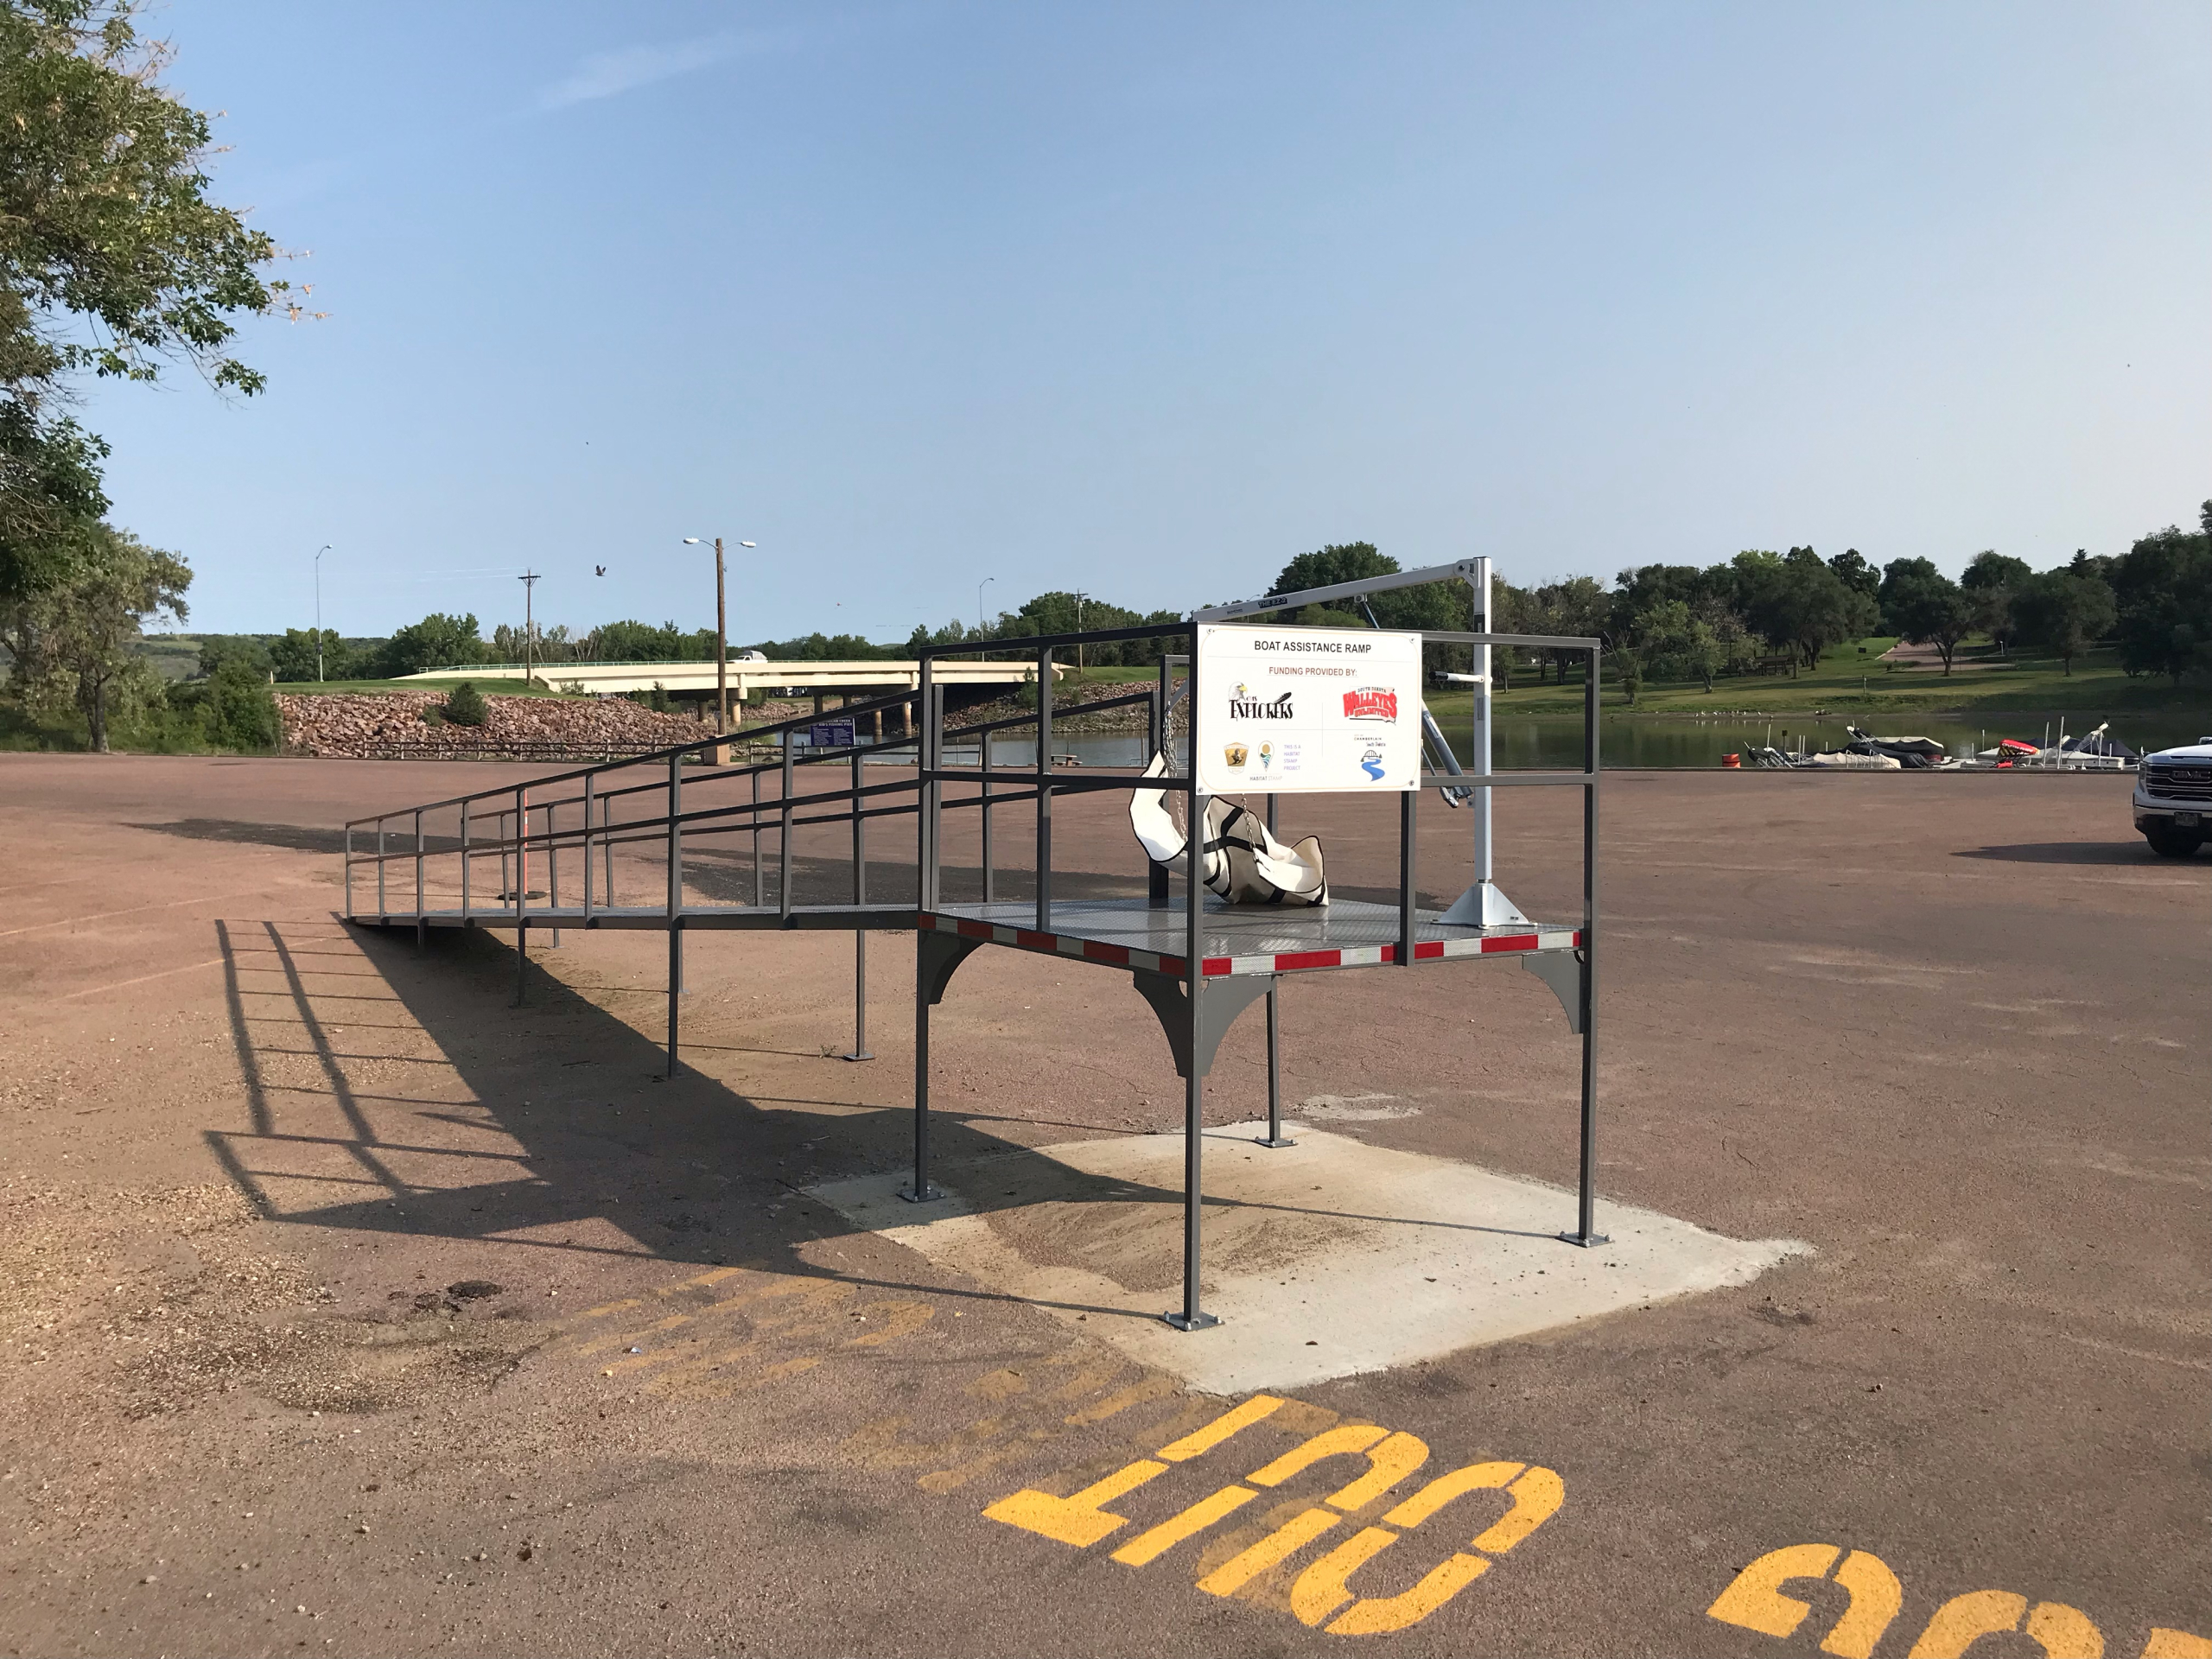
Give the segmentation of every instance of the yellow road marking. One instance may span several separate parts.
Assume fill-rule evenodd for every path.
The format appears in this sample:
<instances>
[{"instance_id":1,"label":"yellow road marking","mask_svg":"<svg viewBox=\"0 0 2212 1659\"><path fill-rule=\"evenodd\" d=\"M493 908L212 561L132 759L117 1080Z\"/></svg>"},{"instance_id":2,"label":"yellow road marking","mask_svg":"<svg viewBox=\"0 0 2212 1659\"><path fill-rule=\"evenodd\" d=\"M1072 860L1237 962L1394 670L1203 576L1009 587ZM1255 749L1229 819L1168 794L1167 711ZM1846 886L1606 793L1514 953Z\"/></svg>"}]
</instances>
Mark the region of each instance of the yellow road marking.
<instances>
[{"instance_id":1,"label":"yellow road marking","mask_svg":"<svg viewBox=\"0 0 2212 1659\"><path fill-rule=\"evenodd\" d=\"M2042 1647L2048 1659L2101 1659L2104 1646L2101 1631L2082 1612L2063 1604L2040 1602L2031 1611L2024 1597L2008 1592L1985 1590L1955 1596L1938 1609L1908 1655L1908 1659L1960 1659L1979 1637L2023 1629Z\"/></svg>"},{"instance_id":2,"label":"yellow road marking","mask_svg":"<svg viewBox=\"0 0 2212 1659\"><path fill-rule=\"evenodd\" d=\"M1393 1433L1367 1453L1371 1461L1370 1470L1325 1500L1348 1513L1356 1511L1380 1497L1424 1464L1429 1456L1429 1447L1418 1438L1402 1433Z\"/></svg>"},{"instance_id":3,"label":"yellow road marking","mask_svg":"<svg viewBox=\"0 0 2212 1659\"><path fill-rule=\"evenodd\" d=\"M1113 1553L1111 1559L1133 1567L1147 1565L1176 1544L1211 1526L1259 1495L1250 1488L1230 1485L1199 1501L1172 1518L1152 1528Z\"/></svg>"},{"instance_id":4,"label":"yellow road marking","mask_svg":"<svg viewBox=\"0 0 2212 1659\"><path fill-rule=\"evenodd\" d=\"M935 1309L928 1304L908 1301L880 1301L864 1305L860 1313L882 1308L889 1311L889 1323L880 1330L872 1331L849 1339L843 1345L849 1348L878 1346L911 1334L933 1318Z\"/></svg>"},{"instance_id":5,"label":"yellow road marking","mask_svg":"<svg viewBox=\"0 0 2212 1659\"><path fill-rule=\"evenodd\" d=\"M1360 1599L1325 1628L1331 1635L1365 1635L1384 1633L1403 1629L1430 1615L1487 1569L1489 1563L1481 1558L1456 1551L1410 1589L1395 1597Z\"/></svg>"},{"instance_id":6,"label":"yellow road marking","mask_svg":"<svg viewBox=\"0 0 2212 1659\"><path fill-rule=\"evenodd\" d=\"M1177 1385L1166 1376L1154 1375L1111 1393L1095 1404L1063 1417L1064 1425L1074 1427L1092 1426L1144 1402L1177 1392Z\"/></svg>"},{"instance_id":7,"label":"yellow road marking","mask_svg":"<svg viewBox=\"0 0 2212 1659\"><path fill-rule=\"evenodd\" d=\"M1822 1651L1843 1659L1872 1659L1875 1647L1903 1605L1903 1586L1894 1573L1878 1557L1853 1549L1834 1573L1834 1582L1848 1592L1850 1600L1846 1611L1820 1645Z\"/></svg>"},{"instance_id":8,"label":"yellow road marking","mask_svg":"<svg viewBox=\"0 0 2212 1659\"><path fill-rule=\"evenodd\" d=\"M1196 1587L1218 1596L1230 1596L1338 1523L1340 1516L1323 1510L1309 1509L1199 1580Z\"/></svg>"},{"instance_id":9,"label":"yellow road marking","mask_svg":"<svg viewBox=\"0 0 2212 1659\"><path fill-rule=\"evenodd\" d=\"M1332 1456L1361 1454L1386 1436L1388 1430L1374 1425L1346 1425L1317 1434L1247 1477L1255 1484L1273 1487L1319 1461Z\"/></svg>"},{"instance_id":10,"label":"yellow road marking","mask_svg":"<svg viewBox=\"0 0 2212 1659\"><path fill-rule=\"evenodd\" d=\"M2212 1659L2212 1640L2173 1629L2155 1627L2149 1632L2140 1659Z\"/></svg>"},{"instance_id":11,"label":"yellow road marking","mask_svg":"<svg viewBox=\"0 0 2212 1659\"><path fill-rule=\"evenodd\" d=\"M1292 1611L1306 1625L1316 1625L1353 1597L1345 1584L1351 1572L1395 1541L1398 1535L1381 1528L1369 1527L1342 1543L1306 1569L1294 1584L1290 1599Z\"/></svg>"},{"instance_id":12,"label":"yellow road marking","mask_svg":"<svg viewBox=\"0 0 2212 1659\"><path fill-rule=\"evenodd\" d=\"M1418 1526L1453 1499L1471 1491L1505 1488L1527 1465L1519 1463L1494 1461L1468 1465L1433 1479L1416 1493L1397 1504L1382 1517L1387 1524L1405 1529Z\"/></svg>"},{"instance_id":13,"label":"yellow road marking","mask_svg":"<svg viewBox=\"0 0 2212 1659\"><path fill-rule=\"evenodd\" d=\"M1026 1488L985 1508L985 1516L1079 1548L1087 1548L1127 1523L1127 1516L1108 1513L1103 1507L1168 1471L1168 1465L1147 1459L1137 1460L1080 1491L1065 1498Z\"/></svg>"},{"instance_id":14,"label":"yellow road marking","mask_svg":"<svg viewBox=\"0 0 2212 1659\"><path fill-rule=\"evenodd\" d=\"M1205 1427L1160 1449L1158 1456L1175 1463L1202 1454L1243 1429L1274 1414L1285 1402L1280 1397L1258 1394Z\"/></svg>"}]
</instances>

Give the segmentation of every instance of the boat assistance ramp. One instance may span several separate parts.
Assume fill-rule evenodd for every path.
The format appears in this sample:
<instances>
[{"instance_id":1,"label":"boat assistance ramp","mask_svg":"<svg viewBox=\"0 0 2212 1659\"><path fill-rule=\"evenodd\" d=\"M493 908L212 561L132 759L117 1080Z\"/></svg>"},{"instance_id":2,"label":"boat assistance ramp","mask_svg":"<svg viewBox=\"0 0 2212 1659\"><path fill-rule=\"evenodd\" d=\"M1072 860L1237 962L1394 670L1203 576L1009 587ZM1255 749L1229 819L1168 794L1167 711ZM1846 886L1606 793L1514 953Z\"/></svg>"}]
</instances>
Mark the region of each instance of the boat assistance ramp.
<instances>
[{"instance_id":1,"label":"boat assistance ramp","mask_svg":"<svg viewBox=\"0 0 2212 1659\"><path fill-rule=\"evenodd\" d=\"M747 729L744 763L723 766L730 735L359 819L346 828L346 910L351 922L388 929L515 929L519 1001L530 931L652 930L667 935L667 1067L680 1065L684 941L702 931L845 930L855 935L855 1058L866 1057L868 933L912 932L916 946L912 1161L897 1176L825 1185L817 1194L848 1217L1006 1294L1033 1300L1208 1390L1281 1386L1382 1367L1748 1279L1795 1247L1727 1240L1663 1217L1608 1205L1601 1231L1596 1192L1599 769L1598 641L1501 634L1255 626L1237 620L1433 580L1466 580L1486 622L1489 562L1475 560L1195 613L1190 620L925 652L914 688L850 705L829 736L809 718ZM1324 988L1344 970L1474 972L1510 961L1544 981L1581 1040L1580 1097L1559 1119L1580 1143L1576 1192L1287 1122L1280 1094L1278 985L1295 975ZM994 946L1125 974L1156 1017L1185 1096L1180 1132L1027 1149L1015 1195L1035 1220L1007 1219L1005 1160L932 1166L931 1018L975 951ZM1492 771L1487 671L1495 644L1581 652L1589 666L1580 768ZM1160 651L1158 681L1082 709L1132 709L1144 733L1141 770L1054 770L1055 653L1131 640ZM1492 798L1508 786L1580 791L1580 915L1530 919L1492 877ZM1395 797L1399 826L1395 903L1332 896L1322 842L1277 838L1281 810L1313 795ZM1054 804L1101 793L1122 798L1146 874L1122 893L1102 893L1096 873L1055 870ZM1202 1126L1205 1084L1226 1031L1256 1002L1266 1008L1269 1116L1240 1129ZM1440 911L1417 905L1415 805L1428 787L1465 814L1474 850L1472 883ZM949 721L938 657L1023 657L1036 705L1004 718ZM1425 655L1444 651L1473 671L1473 722L1464 766L1422 702ZM1448 1076L1454 1056L1407 1046L1410 1075ZM1026 870L1003 870L994 843L1012 830L1030 855ZM908 735L878 738L881 713L894 708ZM994 1192L988 1223L969 1200L976 1181ZM1230 1248L1210 1267L1205 1228Z\"/></svg>"}]
</instances>

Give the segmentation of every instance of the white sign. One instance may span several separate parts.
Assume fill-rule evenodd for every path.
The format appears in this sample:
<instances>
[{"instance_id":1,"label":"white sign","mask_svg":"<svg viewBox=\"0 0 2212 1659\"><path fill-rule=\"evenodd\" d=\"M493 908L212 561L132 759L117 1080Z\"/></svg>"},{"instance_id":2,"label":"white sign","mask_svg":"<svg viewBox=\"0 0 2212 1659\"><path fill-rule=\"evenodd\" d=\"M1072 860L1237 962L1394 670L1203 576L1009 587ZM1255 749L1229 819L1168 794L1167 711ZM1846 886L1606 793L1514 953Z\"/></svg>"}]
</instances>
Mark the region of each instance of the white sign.
<instances>
[{"instance_id":1,"label":"white sign","mask_svg":"<svg viewBox=\"0 0 2212 1659\"><path fill-rule=\"evenodd\" d=\"M1195 745L1199 789L1206 793L1409 791L1418 788L1421 752L1421 658L1420 634L1323 627L1268 627L1202 625L1197 629L1198 690Z\"/></svg>"}]
</instances>

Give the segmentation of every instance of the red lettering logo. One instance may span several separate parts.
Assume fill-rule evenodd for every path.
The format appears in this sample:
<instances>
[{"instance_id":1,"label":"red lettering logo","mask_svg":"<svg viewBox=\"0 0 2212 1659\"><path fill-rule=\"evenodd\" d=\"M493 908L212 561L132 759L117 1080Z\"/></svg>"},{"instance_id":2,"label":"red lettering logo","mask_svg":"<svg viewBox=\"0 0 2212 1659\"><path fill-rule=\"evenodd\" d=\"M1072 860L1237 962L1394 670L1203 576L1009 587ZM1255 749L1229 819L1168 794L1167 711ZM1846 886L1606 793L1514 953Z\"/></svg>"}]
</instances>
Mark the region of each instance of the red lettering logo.
<instances>
[{"instance_id":1,"label":"red lettering logo","mask_svg":"<svg viewBox=\"0 0 2212 1659\"><path fill-rule=\"evenodd\" d=\"M1364 687L1344 692L1343 696L1344 715L1346 719L1396 721L1397 717L1397 698L1395 690L1380 688Z\"/></svg>"}]
</instances>

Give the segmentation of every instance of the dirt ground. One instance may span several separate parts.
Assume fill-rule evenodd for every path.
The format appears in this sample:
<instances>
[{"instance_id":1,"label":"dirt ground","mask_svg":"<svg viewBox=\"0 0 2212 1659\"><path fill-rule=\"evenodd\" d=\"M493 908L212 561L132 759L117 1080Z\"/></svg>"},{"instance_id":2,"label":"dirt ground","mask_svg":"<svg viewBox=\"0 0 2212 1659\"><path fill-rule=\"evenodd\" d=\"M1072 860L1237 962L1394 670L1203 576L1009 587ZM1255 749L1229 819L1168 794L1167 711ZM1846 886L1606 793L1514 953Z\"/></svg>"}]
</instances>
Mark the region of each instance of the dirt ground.
<instances>
[{"instance_id":1,"label":"dirt ground","mask_svg":"<svg viewBox=\"0 0 2212 1659\"><path fill-rule=\"evenodd\" d=\"M2124 778L1614 773L1606 785L1600 1185L1606 1194L1727 1235L1811 1245L1754 1282L1254 1404L1194 1395L1070 1324L851 1229L803 1189L899 1166L909 1135L912 936L871 939L870 1064L850 1064L851 937L718 933L690 944L684 1073L662 1081L665 943L652 933L535 938L520 1009L510 935L389 936L340 922L337 826L347 817L530 775L495 766L0 755L0 1649L16 1653L1295 1654L1370 1644L1401 1654L2212 1654L2212 1141L2206 1134L2212 860L2156 861L2131 830ZM1305 976L1283 991L1285 1092L1335 1133L1565 1184L1573 1174L1577 1048L1548 990L1503 960ZM986 949L957 976L934 1025L939 1155L973 1182L1029 1147L1175 1126L1181 1098L1157 1025L1118 970ZM1566 792L1518 791L1501 805L1501 883L1533 915L1572 921L1578 889ZM1389 883L1395 818L1357 801L1313 812L1341 892ZM1097 798L1058 810L1056 861L1110 886L1135 870L1126 829ZM1249 1119L1264 1098L1257 1018L1232 1031L1211 1083L1210 1119ZM1419 1472L1389 1492L1346 1495L1362 1456L1269 1472L1270 1461L1323 1434ZM1423 802L1422 885L1447 898L1465 878L1465 819ZM1001 1217L1041 1254L1115 1214ZM1449 1470L1472 1489L1425 1520L1397 1501ZM1327 1194L1299 1236L1327 1248Z\"/></svg>"}]
</instances>

